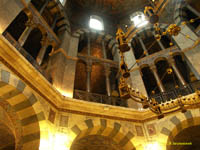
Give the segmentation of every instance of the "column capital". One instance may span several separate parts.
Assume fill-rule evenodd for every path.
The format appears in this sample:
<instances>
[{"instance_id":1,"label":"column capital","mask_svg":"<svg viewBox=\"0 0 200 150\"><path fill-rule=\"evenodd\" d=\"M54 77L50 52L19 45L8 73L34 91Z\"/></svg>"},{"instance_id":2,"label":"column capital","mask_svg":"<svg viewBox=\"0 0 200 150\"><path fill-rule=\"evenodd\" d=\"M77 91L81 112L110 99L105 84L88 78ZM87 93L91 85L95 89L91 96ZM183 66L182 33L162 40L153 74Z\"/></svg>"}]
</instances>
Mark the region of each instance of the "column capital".
<instances>
[{"instance_id":1,"label":"column capital","mask_svg":"<svg viewBox=\"0 0 200 150\"><path fill-rule=\"evenodd\" d=\"M150 64L150 69L154 71L157 71L157 68L155 64L151 65Z\"/></svg>"},{"instance_id":2,"label":"column capital","mask_svg":"<svg viewBox=\"0 0 200 150\"><path fill-rule=\"evenodd\" d=\"M111 71L109 66L105 66L104 68L105 72L105 75L108 76L110 75Z\"/></svg>"},{"instance_id":3,"label":"column capital","mask_svg":"<svg viewBox=\"0 0 200 150\"><path fill-rule=\"evenodd\" d=\"M25 24L28 28L29 27L36 28L38 26L34 23L33 19L29 18Z\"/></svg>"},{"instance_id":4,"label":"column capital","mask_svg":"<svg viewBox=\"0 0 200 150\"><path fill-rule=\"evenodd\" d=\"M89 63L87 63L86 70L87 72L91 72L92 70L92 65Z\"/></svg>"},{"instance_id":5,"label":"column capital","mask_svg":"<svg viewBox=\"0 0 200 150\"><path fill-rule=\"evenodd\" d=\"M168 61L170 65L175 64L175 61L173 57L170 57L166 60Z\"/></svg>"},{"instance_id":6,"label":"column capital","mask_svg":"<svg viewBox=\"0 0 200 150\"><path fill-rule=\"evenodd\" d=\"M50 42L50 41L47 35L43 35L43 36L40 42L42 46L47 46Z\"/></svg>"}]
</instances>

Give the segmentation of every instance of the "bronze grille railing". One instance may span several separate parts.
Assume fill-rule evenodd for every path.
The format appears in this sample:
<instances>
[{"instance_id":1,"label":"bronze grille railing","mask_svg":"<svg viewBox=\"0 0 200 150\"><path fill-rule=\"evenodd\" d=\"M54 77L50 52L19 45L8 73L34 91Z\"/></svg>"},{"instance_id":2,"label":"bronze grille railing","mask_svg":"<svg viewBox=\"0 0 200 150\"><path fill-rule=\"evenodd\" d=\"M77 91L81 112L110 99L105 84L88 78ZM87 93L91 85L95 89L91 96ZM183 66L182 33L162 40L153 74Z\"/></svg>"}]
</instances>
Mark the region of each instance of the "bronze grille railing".
<instances>
[{"instance_id":1,"label":"bronze grille railing","mask_svg":"<svg viewBox=\"0 0 200 150\"><path fill-rule=\"evenodd\" d=\"M93 93L89 93L85 91L77 90L75 90L74 93L74 98L77 99L93 102L105 104L117 106L127 107L127 101L125 100L121 100L120 97L108 96L100 94Z\"/></svg>"},{"instance_id":2,"label":"bronze grille railing","mask_svg":"<svg viewBox=\"0 0 200 150\"><path fill-rule=\"evenodd\" d=\"M195 92L196 90L200 90L200 81L194 81L196 82L189 83L187 86L183 87L176 88L176 89L161 93L149 96L152 98L155 98L157 102L162 103L167 102L165 101L170 101L171 99L175 99L179 97L180 96L185 96Z\"/></svg>"}]
</instances>

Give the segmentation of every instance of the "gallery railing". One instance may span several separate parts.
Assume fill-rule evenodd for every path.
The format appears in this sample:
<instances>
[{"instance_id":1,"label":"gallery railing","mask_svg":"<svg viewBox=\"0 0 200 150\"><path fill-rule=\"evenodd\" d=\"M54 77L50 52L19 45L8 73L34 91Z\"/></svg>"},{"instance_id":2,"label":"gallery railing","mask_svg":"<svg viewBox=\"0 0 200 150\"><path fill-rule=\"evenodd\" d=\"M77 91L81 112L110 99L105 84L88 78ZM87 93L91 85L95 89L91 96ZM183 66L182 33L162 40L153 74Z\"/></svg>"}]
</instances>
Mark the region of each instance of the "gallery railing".
<instances>
[{"instance_id":1,"label":"gallery railing","mask_svg":"<svg viewBox=\"0 0 200 150\"><path fill-rule=\"evenodd\" d=\"M152 98L155 98L157 102L162 103L167 102L165 101L170 101L171 99L175 99L181 96L185 96L195 92L195 90L200 90L200 81L194 81L196 82L189 83L187 86L183 87L176 88L173 90L172 90L165 92L149 96Z\"/></svg>"},{"instance_id":2,"label":"gallery railing","mask_svg":"<svg viewBox=\"0 0 200 150\"><path fill-rule=\"evenodd\" d=\"M37 70L46 78L47 78L47 75L46 74L41 68L34 58L22 47L21 46L8 32L6 32L3 34L4 36L16 49L18 51L22 54L20 55L23 55L26 59L27 60L31 63L33 67Z\"/></svg>"},{"instance_id":3,"label":"gallery railing","mask_svg":"<svg viewBox=\"0 0 200 150\"><path fill-rule=\"evenodd\" d=\"M74 93L74 98L77 99L93 102L105 104L117 106L127 107L127 101L125 100L121 100L120 97L109 96L100 94L93 93L89 93L85 91L77 90L75 90Z\"/></svg>"}]
</instances>

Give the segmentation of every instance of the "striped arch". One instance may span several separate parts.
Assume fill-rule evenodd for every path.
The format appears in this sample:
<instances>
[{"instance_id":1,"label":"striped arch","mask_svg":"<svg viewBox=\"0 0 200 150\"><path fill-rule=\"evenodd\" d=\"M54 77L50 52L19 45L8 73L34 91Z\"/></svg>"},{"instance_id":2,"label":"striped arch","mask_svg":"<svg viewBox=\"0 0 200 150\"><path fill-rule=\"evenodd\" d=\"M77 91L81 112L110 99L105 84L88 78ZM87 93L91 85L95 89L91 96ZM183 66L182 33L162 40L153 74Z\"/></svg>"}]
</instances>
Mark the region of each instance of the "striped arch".
<instances>
[{"instance_id":1,"label":"striped arch","mask_svg":"<svg viewBox=\"0 0 200 150\"><path fill-rule=\"evenodd\" d=\"M75 135L73 142L73 143L78 140L84 137L91 135L98 135L105 136L110 138L118 144L125 150L136 150L136 149L131 140L133 139L134 135L132 132L122 130L121 124L117 122L115 122L111 123L111 122L105 119L95 119L97 120L91 119L87 119L89 120L85 120L82 124L77 124L72 127L71 130Z\"/></svg>"},{"instance_id":2,"label":"striped arch","mask_svg":"<svg viewBox=\"0 0 200 150\"><path fill-rule=\"evenodd\" d=\"M39 149L40 139L40 122L45 119L45 117L39 102L31 91L29 87L22 81L19 79L13 74L6 69L0 64L0 97L1 101L0 102L1 104L6 103L10 110L12 110L15 115L17 116L13 116L18 120L14 120L17 122L21 125L22 132L21 133L21 141L18 142L21 143L21 147L23 147L19 149L26 150L28 149L33 150L37 150ZM9 109L7 108L3 107L5 108L3 109Z\"/></svg>"},{"instance_id":3,"label":"striped arch","mask_svg":"<svg viewBox=\"0 0 200 150\"><path fill-rule=\"evenodd\" d=\"M193 109L191 110L187 110L187 112L183 113L179 112L179 113L171 117L167 118L169 123L165 123L165 126L161 128L160 134L162 138L160 138L163 145L164 144L166 147L167 150L168 143L179 133L184 129L193 126L200 125L200 114L199 109Z\"/></svg>"},{"instance_id":4,"label":"striped arch","mask_svg":"<svg viewBox=\"0 0 200 150\"><path fill-rule=\"evenodd\" d=\"M184 8L187 2L184 0L179 0L177 1L176 1L175 5L174 20L177 25L180 25L183 20L184 22L184 16L187 14L183 13L183 12L182 8L183 10L183 6Z\"/></svg>"},{"instance_id":5,"label":"striped arch","mask_svg":"<svg viewBox=\"0 0 200 150\"><path fill-rule=\"evenodd\" d=\"M196 46L196 42L199 43L195 40L198 40L198 35L194 32L192 28L191 29L189 24L184 25L180 24L185 21L186 21L185 16L187 15L183 10L183 9L187 4L186 0L177 0L175 4L174 21L177 25L181 27L181 30L182 34L180 34L177 36L173 36L173 38L181 50L182 49L190 49L195 47ZM188 35L190 38L185 37Z\"/></svg>"}]
</instances>

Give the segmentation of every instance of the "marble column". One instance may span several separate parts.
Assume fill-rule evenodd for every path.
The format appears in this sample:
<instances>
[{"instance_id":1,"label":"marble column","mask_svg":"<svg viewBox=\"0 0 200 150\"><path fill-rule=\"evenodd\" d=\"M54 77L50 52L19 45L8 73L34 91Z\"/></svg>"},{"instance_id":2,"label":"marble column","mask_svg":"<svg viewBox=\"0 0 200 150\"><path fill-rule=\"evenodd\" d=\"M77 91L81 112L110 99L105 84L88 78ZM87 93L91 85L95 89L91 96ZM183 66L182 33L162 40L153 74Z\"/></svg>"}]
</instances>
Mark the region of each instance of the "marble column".
<instances>
[{"instance_id":1,"label":"marble column","mask_svg":"<svg viewBox=\"0 0 200 150\"><path fill-rule=\"evenodd\" d=\"M43 59L46 52L46 50L49 44L49 41L46 35L44 36L43 37L41 41L41 48L36 59L37 62L40 66L42 63Z\"/></svg>"},{"instance_id":2,"label":"marble column","mask_svg":"<svg viewBox=\"0 0 200 150\"><path fill-rule=\"evenodd\" d=\"M51 29L54 30L54 29L56 26L56 25L58 18L59 15L57 13L54 18L54 21L51 26Z\"/></svg>"},{"instance_id":3,"label":"marble column","mask_svg":"<svg viewBox=\"0 0 200 150\"><path fill-rule=\"evenodd\" d=\"M157 40L158 43L161 48L161 50L164 50L165 48L161 41L159 40ZM156 36L154 32L153 31L154 38Z\"/></svg>"},{"instance_id":4,"label":"marble column","mask_svg":"<svg viewBox=\"0 0 200 150\"><path fill-rule=\"evenodd\" d=\"M86 91L89 93L91 93L91 75L92 67L90 62L88 63L87 64L86 70L87 74L86 85Z\"/></svg>"},{"instance_id":5,"label":"marble column","mask_svg":"<svg viewBox=\"0 0 200 150\"><path fill-rule=\"evenodd\" d=\"M92 65L91 60L88 60L87 65L87 76L86 89L89 94L91 91L91 77ZM87 45L88 43L87 48L87 55L90 56L91 54L91 45L90 38L90 34L88 33L87 35L88 41Z\"/></svg>"},{"instance_id":6,"label":"marble column","mask_svg":"<svg viewBox=\"0 0 200 150\"><path fill-rule=\"evenodd\" d=\"M150 66L150 70L151 69L156 80L158 86L160 90L160 92L165 92L165 89L159 76L157 72L157 69L155 65L151 65L153 66Z\"/></svg>"},{"instance_id":7,"label":"marble column","mask_svg":"<svg viewBox=\"0 0 200 150\"><path fill-rule=\"evenodd\" d=\"M21 35L18 40L18 43L23 47L29 35L34 28L34 22L33 24L32 20L29 19L26 23L26 27L24 31Z\"/></svg>"},{"instance_id":8,"label":"marble column","mask_svg":"<svg viewBox=\"0 0 200 150\"><path fill-rule=\"evenodd\" d=\"M103 38L102 43L102 50L104 59L107 59L107 57L105 45L105 40Z\"/></svg>"},{"instance_id":9,"label":"marble column","mask_svg":"<svg viewBox=\"0 0 200 150\"><path fill-rule=\"evenodd\" d=\"M50 0L46 0L44 4L40 10L39 13L42 14L44 10L47 6Z\"/></svg>"},{"instance_id":10,"label":"marble column","mask_svg":"<svg viewBox=\"0 0 200 150\"><path fill-rule=\"evenodd\" d=\"M187 25L180 25L182 34L180 33L179 35L175 36L172 37L181 51L185 49L189 48L195 45L196 41L198 38L197 34L192 31ZM199 52L200 47L198 44L197 46L187 51L183 51L184 53L186 62L198 80L200 80L200 65L199 61L200 55L200 50ZM186 35L190 37L188 39L186 36ZM177 21L179 21L178 19Z\"/></svg>"},{"instance_id":11,"label":"marble column","mask_svg":"<svg viewBox=\"0 0 200 150\"><path fill-rule=\"evenodd\" d=\"M110 78L110 70L109 66L104 66L106 67L105 70L106 81L106 85L107 95L110 96L111 96L111 91Z\"/></svg>"},{"instance_id":12,"label":"marble column","mask_svg":"<svg viewBox=\"0 0 200 150\"><path fill-rule=\"evenodd\" d=\"M87 34L87 41L88 39L87 43L88 41L87 46L87 55L90 56L91 54L91 44L90 33Z\"/></svg>"},{"instance_id":13,"label":"marble column","mask_svg":"<svg viewBox=\"0 0 200 150\"><path fill-rule=\"evenodd\" d=\"M199 12L196 10L190 5L186 5L188 9L192 12L198 17L200 17L200 12ZM194 19L195 19L195 18L194 17Z\"/></svg>"},{"instance_id":14,"label":"marble column","mask_svg":"<svg viewBox=\"0 0 200 150\"><path fill-rule=\"evenodd\" d=\"M105 74L106 80L106 85L107 95L110 96L111 96L111 92L110 77L110 69L109 65L105 64L104 65ZM104 59L107 59L107 57L105 45L105 41L103 38L102 43L102 48Z\"/></svg>"},{"instance_id":15,"label":"marble column","mask_svg":"<svg viewBox=\"0 0 200 150\"><path fill-rule=\"evenodd\" d=\"M143 49L146 56L150 55L148 53L148 51L142 39L140 38L142 37L138 37L140 43Z\"/></svg>"},{"instance_id":16,"label":"marble column","mask_svg":"<svg viewBox=\"0 0 200 150\"><path fill-rule=\"evenodd\" d=\"M168 61L169 63L172 67L179 80L183 86L186 86L187 84L184 79L183 77L179 71L177 67L174 59L172 58L171 57Z\"/></svg>"}]
</instances>

